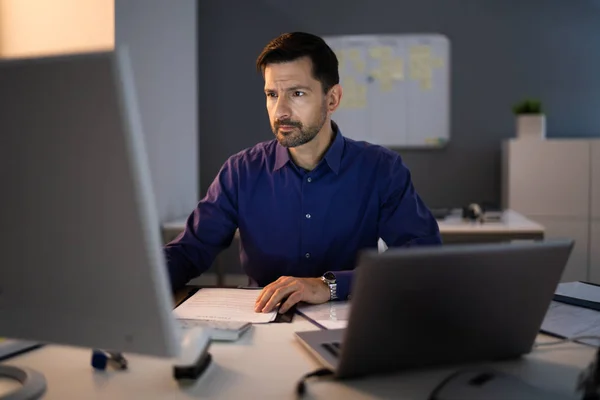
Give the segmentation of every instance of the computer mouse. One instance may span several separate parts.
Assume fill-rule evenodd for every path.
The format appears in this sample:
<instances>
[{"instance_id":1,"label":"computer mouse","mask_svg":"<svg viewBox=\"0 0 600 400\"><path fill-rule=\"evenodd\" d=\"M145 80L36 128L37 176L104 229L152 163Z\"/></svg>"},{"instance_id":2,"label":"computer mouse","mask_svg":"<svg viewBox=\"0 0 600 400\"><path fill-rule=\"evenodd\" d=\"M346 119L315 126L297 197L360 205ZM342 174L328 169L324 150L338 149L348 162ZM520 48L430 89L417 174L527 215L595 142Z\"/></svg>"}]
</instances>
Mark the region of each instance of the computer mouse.
<instances>
[{"instance_id":1,"label":"computer mouse","mask_svg":"<svg viewBox=\"0 0 600 400\"><path fill-rule=\"evenodd\" d=\"M448 378L445 383L443 381L440 385L429 398L431 400L504 400L509 399L532 400L572 400L576 398L575 395L569 396L549 392L531 385L516 377L499 372L493 371L465 371Z\"/></svg>"}]
</instances>

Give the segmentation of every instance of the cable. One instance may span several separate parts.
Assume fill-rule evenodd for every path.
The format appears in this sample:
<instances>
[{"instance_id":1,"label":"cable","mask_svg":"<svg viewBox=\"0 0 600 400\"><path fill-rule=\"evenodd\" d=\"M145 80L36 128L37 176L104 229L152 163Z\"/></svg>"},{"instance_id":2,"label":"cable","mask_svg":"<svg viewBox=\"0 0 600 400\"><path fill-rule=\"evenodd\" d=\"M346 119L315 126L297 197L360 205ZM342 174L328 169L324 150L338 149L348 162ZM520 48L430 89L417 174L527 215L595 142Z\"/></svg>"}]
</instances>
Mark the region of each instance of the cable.
<instances>
[{"instance_id":1,"label":"cable","mask_svg":"<svg viewBox=\"0 0 600 400\"><path fill-rule=\"evenodd\" d=\"M313 377L320 377L332 375L335 373L331 370L326 368L322 368L309 373L303 376L298 383L296 388L296 392L299 397L303 396L306 391L306 387L305 382L308 378Z\"/></svg>"},{"instance_id":2,"label":"cable","mask_svg":"<svg viewBox=\"0 0 600 400\"><path fill-rule=\"evenodd\" d=\"M547 346L552 346L566 343L571 342L577 342L582 340L586 340L593 339L598 340L600 343L600 336L597 336L590 335L586 336L577 336L569 338L562 339L550 342L536 343L534 345L535 348Z\"/></svg>"},{"instance_id":3,"label":"cable","mask_svg":"<svg viewBox=\"0 0 600 400\"><path fill-rule=\"evenodd\" d=\"M449 375L440 382L432 391L427 399L428 400L437 400L437 396L440 391L452 380L458 376L468 371L468 370L463 369L454 372Z\"/></svg>"}]
</instances>

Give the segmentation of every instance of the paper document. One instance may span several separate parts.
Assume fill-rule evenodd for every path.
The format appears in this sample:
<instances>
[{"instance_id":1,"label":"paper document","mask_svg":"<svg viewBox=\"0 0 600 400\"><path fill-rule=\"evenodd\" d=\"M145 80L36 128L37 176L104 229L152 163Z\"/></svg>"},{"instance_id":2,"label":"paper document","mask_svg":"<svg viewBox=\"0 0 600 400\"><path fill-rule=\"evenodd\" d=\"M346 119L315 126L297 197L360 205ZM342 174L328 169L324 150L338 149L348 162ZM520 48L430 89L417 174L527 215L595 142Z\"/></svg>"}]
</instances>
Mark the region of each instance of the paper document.
<instances>
[{"instance_id":1,"label":"paper document","mask_svg":"<svg viewBox=\"0 0 600 400\"><path fill-rule=\"evenodd\" d=\"M600 312L589 309L552 301L546 315L541 327L543 331L567 338L572 338L578 336L600 336ZM596 346L600 346L600 340L581 340L581 342Z\"/></svg>"},{"instance_id":2,"label":"paper document","mask_svg":"<svg viewBox=\"0 0 600 400\"><path fill-rule=\"evenodd\" d=\"M328 329L333 329L346 328L350 310L350 302L346 301L341 302L334 301L318 305L300 304L297 308L297 310L306 317L314 321Z\"/></svg>"},{"instance_id":3,"label":"paper document","mask_svg":"<svg viewBox=\"0 0 600 400\"><path fill-rule=\"evenodd\" d=\"M223 321L237 321L255 323L267 323L272 321L276 318L277 310L270 313L258 313L254 311L255 302L260 293L260 290L233 289L205 288L199 290L191 297L174 310L177 319L193 319Z\"/></svg>"},{"instance_id":4,"label":"paper document","mask_svg":"<svg viewBox=\"0 0 600 400\"><path fill-rule=\"evenodd\" d=\"M595 302L600 302L600 286L597 286L580 282L568 282L566 283L560 283L557 288L555 292L556 295L560 295L577 299L590 301Z\"/></svg>"}]
</instances>

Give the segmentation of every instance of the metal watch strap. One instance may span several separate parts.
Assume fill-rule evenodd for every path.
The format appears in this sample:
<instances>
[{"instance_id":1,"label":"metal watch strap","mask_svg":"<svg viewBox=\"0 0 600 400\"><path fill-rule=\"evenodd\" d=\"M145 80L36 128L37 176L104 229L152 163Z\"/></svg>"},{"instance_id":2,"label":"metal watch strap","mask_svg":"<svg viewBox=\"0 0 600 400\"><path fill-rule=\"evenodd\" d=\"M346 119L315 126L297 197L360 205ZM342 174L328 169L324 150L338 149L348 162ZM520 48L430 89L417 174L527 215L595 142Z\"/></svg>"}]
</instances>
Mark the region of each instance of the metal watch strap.
<instances>
[{"instance_id":1,"label":"metal watch strap","mask_svg":"<svg viewBox=\"0 0 600 400\"><path fill-rule=\"evenodd\" d=\"M325 277L326 276L322 276L321 279L329 288L330 294L330 300L334 300L338 299L337 294L337 282L334 280L333 282Z\"/></svg>"},{"instance_id":2,"label":"metal watch strap","mask_svg":"<svg viewBox=\"0 0 600 400\"><path fill-rule=\"evenodd\" d=\"M338 299L337 294L337 283L331 283L333 284L328 284L330 292L330 300L336 300Z\"/></svg>"}]
</instances>

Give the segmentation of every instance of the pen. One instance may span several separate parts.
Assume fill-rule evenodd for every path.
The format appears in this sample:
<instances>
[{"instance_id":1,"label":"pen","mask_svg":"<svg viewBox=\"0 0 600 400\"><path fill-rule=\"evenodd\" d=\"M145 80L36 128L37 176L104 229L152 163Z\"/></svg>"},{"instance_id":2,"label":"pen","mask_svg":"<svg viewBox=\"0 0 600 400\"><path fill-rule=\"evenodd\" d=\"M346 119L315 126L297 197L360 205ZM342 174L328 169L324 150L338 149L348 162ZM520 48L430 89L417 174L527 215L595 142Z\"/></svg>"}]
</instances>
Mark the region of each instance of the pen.
<instances>
[{"instance_id":1,"label":"pen","mask_svg":"<svg viewBox=\"0 0 600 400\"><path fill-rule=\"evenodd\" d=\"M118 370L126 370L128 366L128 363L125 357L121 353L117 352L112 352L96 349L94 349L92 353L91 365L92 365L94 369L101 370L105 370L109 363L114 366Z\"/></svg>"}]
</instances>

